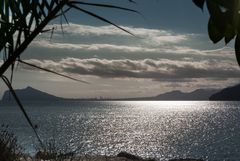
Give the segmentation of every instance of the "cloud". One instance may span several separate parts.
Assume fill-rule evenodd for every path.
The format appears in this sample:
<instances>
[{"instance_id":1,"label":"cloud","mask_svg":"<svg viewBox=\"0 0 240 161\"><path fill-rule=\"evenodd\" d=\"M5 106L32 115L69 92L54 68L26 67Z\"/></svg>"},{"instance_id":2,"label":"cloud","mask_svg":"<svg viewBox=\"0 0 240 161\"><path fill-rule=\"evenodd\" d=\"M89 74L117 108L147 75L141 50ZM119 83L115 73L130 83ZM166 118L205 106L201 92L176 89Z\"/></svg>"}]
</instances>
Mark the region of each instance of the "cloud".
<instances>
[{"instance_id":1,"label":"cloud","mask_svg":"<svg viewBox=\"0 0 240 161\"><path fill-rule=\"evenodd\" d=\"M182 41L186 40L190 37L194 36L194 34L178 34L171 31L160 29L137 28L134 27L124 26L120 26L123 28L129 31L135 35L136 36L137 36L135 40L138 39L150 41L150 43L155 43L159 44L166 43L178 43ZM127 33L120 30L113 26L97 26L99 27L81 25L75 24L69 24L70 29L69 30L67 26L66 28L67 32L71 35L91 36L102 36L106 35L115 37L122 36L129 38L133 37L133 36Z\"/></svg>"},{"instance_id":2,"label":"cloud","mask_svg":"<svg viewBox=\"0 0 240 161\"><path fill-rule=\"evenodd\" d=\"M85 44L79 44L61 43L50 43L47 41L43 41L43 40L41 41L33 42L33 45L40 46L47 48L54 49L60 49L77 50L94 51L108 50L117 52L121 51L122 52L132 52L130 53L139 52L158 52L158 50L156 49L146 48L139 46L127 46L121 45L103 44L89 44L91 45Z\"/></svg>"},{"instance_id":3,"label":"cloud","mask_svg":"<svg viewBox=\"0 0 240 161\"><path fill-rule=\"evenodd\" d=\"M225 80L231 78L240 78L240 72L239 68L235 64L230 61L224 60L220 62L216 60L192 61L176 61L164 59L154 60L153 59L135 60L124 59L118 60L97 59L95 58L89 59L68 58L58 61L46 60L42 60L31 59L26 62L32 63L41 67L53 70L58 72L82 75L95 76L103 78L118 78L122 79L129 78L146 79L150 79L156 81L170 81L174 82L191 81L194 79L202 79L200 78L219 80ZM23 69L32 69L23 65Z\"/></svg>"},{"instance_id":4,"label":"cloud","mask_svg":"<svg viewBox=\"0 0 240 161\"><path fill-rule=\"evenodd\" d=\"M58 53L66 53L70 56L76 57L76 53L92 53L94 52L100 54L104 53L105 59L111 58L111 53L116 53L124 55L121 57L129 58L125 54L145 54L141 57L149 58L148 55L151 54L155 54L155 57L160 58L164 58L162 54L168 54L168 59L170 55L174 56L189 55L188 57L212 56L218 58L233 58L234 52L233 48L227 47L216 49L212 49L211 42L204 40L202 35L191 34L181 33L176 33L167 30L157 29L138 28L122 26L136 35L136 37L130 35L112 26L91 26L76 24L71 24L69 25L63 25L64 31L64 36L62 33L60 25L56 25L48 26L48 28L52 28L53 26L58 29L54 32L53 39L49 41L49 34L43 34L36 40L32 43L31 48L40 48L43 50L49 50L52 54L58 50L57 54ZM201 48L199 48L199 43L196 42L201 42ZM208 40L207 36L205 35L206 39ZM108 57L106 53L110 55Z\"/></svg>"},{"instance_id":5,"label":"cloud","mask_svg":"<svg viewBox=\"0 0 240 161\"><path fill-rule=\"evenodd\" d=\"M151 54L155 54L155 57L162 58L167 58L168 60L171 55L173 59L180 59L187 56L189 58L194 59L194 58L203 56L207 58L205 59L212 57L218 59L231 59L235 61L234 51L235 50L229 47L219 48L221 49L206 50L194 49L190 47L186 46L171 45L167 45L155 47L146 46L139 44L141 45L133 45L131 44L127 45L105 44L87 44L65 43L57 43L51 42L44 40L39 40L41 41L36 41L32 43L32 46L38 47L42 52L45 48L47 54L47 52L54 53L54 51L58 50L59 51L55 54L61 53L65 56L67 51L69 56L69 54L76 54L74 55L75 57L77 53L84 53L88 52L89 53L94 52L100 55L103 53L107 53L110 58L112 53L125 54L142 54L142 57L148 58L150 53ZM174 58L174 56L178 56L176 57ZM108 59L108 57L105 58Z\"/></svg>"},{"instance_id":6,"label":"cloud","mask_svg":"<svg viewBox=\"0 0 240 161\"><path fill-rule=\"evenodd\" d=\"M62 34L61 28L63 27L65 33L70 35L71 36L84 36L88 37L95 36L106 36L104 35L111 36L116 36L114 37L121 36L126 36L131 37L133 36L115 27L110 25L104 26L92 26L77 24L70 23L69 25L65 24L62 25L56 24L49 26L46 27L49 28L53 28L53 26L56 30L55 34L59 35L63 35ZM138 38L143 39L149 39L156 43L175 43L187 40L190 35L192 36L194 34L177 34L173 32L165 30L156 29L138 28L126 26L120 26L123 28L137 36Z\"/></svg>"},{"instance_id":7,"label":"cloud","mask_svg":"<svg viewBox=\"0 0 240 161\"><path fill-rule=\"evenodd\" d=\"M147 29L122 26L137 36L137 37L132 36L111 26L100 26L98 27L73 24L68 25L64 25L64 36L60 30L56 30L51 41L48 34L43 34L36 40L32 44L30 50L28 50L30 57L25 57L26 61L37 65L41 67L50 69L62 73L79 75L85 79L92 80L96 80L96 82L101 84L100 80L105 83L113 84L118 87L122 86L126 86L125 91L135 84L134 88L138 88L138 86L151 87L154 91L158 86L169 85L166 89L179 88L186 90L205 87L222 87L239 81L240 73L235 57L233 48L227 47L217 49L212 45L207 36L182 33L175 33L171 31L159 29ZM33 70L32 68L25 66L20 66L26 70ZM140 85L135 85L136 82L145 82ZM111 78L115 78L113 82ZM152 88L152 84L156 86Z\"/></svg>"},{"instance_id":8,"label":"cloud","mask_svg":"<svg viewBox=\"0 0 240 161\"><path fill-rule=\"evenodd\" d=\"M75 24L63 25L65 35L62 34L61 30L56 30L54 33L53 38L50 43L48 36L50 36L45 34L41 35L39 39L32 43L36 46L50 48L54 48L77 49L91 50L98 49L112 49L121 50L121 48L123 52L138 52L139 50L143 50L143 52L156 52L161 51L166 49L169 50L174 46L172 45L181 44L187 40L189 40L192 35L188 34L177 34L173 32L165 30L138 28L122 26L122 27L136 35L135 37L131 35L112 26L97 26L99 27ZM62 28L58 25L52 25L56 28ZM52 28L50 25L48 28Z\"/></svg>"}]
</instances>

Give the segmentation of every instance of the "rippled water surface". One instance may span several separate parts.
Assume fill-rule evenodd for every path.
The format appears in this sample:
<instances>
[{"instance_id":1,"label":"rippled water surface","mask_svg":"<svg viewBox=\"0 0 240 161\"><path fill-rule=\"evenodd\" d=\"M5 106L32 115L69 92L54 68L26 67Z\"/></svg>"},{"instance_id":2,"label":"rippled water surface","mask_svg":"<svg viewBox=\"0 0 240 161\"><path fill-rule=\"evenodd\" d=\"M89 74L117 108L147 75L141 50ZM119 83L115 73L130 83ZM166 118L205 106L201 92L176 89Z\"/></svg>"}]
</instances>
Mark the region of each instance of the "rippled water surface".
<instances>
[{"instance_id":1,"label":"rippled water surface","mask_svg":"<svg viewBox=\"0 0 240 161\"><path fill-rule=\"evenodd\" d=\"M160 160L166 160L170 158L185 158L189 157L198 158L202 158L206 160L240 160L240 102L196 102L146 101L106 101L104 102L72 102L50 103L36 103L26 105L26 108L33 122L38 125L38 130L43 140L48 140L53 137L57 144L63 146L68 145L68 147L73 149L80 148L80 153L115 155L121 151L125 151L145 157L154 157ZM8 124L17 136L22 146L30 153L34 153L37 142L33 133L17 106L7 105L0 105L0 123Z\"/></svg>"}]
</instances>

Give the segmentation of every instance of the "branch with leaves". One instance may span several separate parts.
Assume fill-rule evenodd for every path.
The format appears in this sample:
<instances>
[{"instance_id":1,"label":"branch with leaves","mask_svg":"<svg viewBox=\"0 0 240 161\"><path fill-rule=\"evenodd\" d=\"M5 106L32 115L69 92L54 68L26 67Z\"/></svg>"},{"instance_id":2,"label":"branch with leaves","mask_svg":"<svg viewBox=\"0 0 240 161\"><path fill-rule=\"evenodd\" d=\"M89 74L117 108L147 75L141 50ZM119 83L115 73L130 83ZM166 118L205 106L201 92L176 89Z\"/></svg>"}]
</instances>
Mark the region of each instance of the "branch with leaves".
<instances>
[{"instance_id":1,"label":"branch with leaves","mask_svg":"<svg viewBox=\"0 0 240 161\"><path fill-rule=\"evenodd\" d=\"M193 0L193 1L197 6L203 10L204 8L205 3L209 12L210 16L208 24L208 34L213 43L217 43L222 40L224 39L225 43L226 44L235 39L235 51L236 57L239 65L240 67L240 1L238 0Z\"/></svg>"}]
</instances>

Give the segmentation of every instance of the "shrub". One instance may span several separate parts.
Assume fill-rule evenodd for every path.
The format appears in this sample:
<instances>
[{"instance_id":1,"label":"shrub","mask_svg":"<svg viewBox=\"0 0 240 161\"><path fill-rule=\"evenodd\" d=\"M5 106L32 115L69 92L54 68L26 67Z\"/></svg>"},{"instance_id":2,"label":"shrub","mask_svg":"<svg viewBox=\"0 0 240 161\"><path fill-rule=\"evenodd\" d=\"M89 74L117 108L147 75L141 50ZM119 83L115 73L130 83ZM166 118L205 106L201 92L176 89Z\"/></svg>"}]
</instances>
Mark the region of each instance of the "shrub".
<instances>
[{"instance_id":1,"label":"shrub","mask_svg":"<svg viewBox=\"0 0 240 161\"><path fill-rule=\"evenodd\" d=\"M20 161L20 158L23 156L22 149L17 143L17 139L13 134L8 131L8 126L2 125L1 124L0 131L0 161Z\"/></svg>"},{"instance_id":2,"label":"shrub","mask_svg":"<svg viewBox=\"0 0 240 161\"><path fill-rule=\"evenodd\" d=\"M69 146L63 145L58 145L59 143L57 144L55 139L51 139L51 140L45 143L45 145L44 149L40 148L39 147L35 156L36 159L44 160L59 161L65 161L66 159L72 161L74 159L76 159L76 152L74 152L71 150L70 150Z\"/></svg>"}]
</instances>

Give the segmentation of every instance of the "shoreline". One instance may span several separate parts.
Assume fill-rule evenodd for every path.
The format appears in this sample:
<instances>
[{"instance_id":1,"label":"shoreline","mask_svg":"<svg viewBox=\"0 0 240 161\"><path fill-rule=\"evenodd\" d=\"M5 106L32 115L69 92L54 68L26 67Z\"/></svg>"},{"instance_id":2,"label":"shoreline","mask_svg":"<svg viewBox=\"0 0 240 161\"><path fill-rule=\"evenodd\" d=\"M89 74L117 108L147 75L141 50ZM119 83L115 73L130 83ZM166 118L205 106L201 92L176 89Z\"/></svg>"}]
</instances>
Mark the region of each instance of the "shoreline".
<instances>
[{"instance_id":1,"label":"shoreline","mask_svg":"<svg viewBox=\"0 0 240 161\"><path fill-rule=\"evenodd\" d=\"M135 155L125 152L121 152L115 156L99 155L89 155L79 156L75 154L71 153L63 154L57 155L59 156L54 156L54 154L48 154L40 152L40 153L33 157L27 156L26 156L19 160L22 161L160 161L159 159L155 158L143 158L139 156ZM174 159L168 159L163 161L205 161L202 159L184 158L176 158Z\"/></svg>"}]
</instances>

